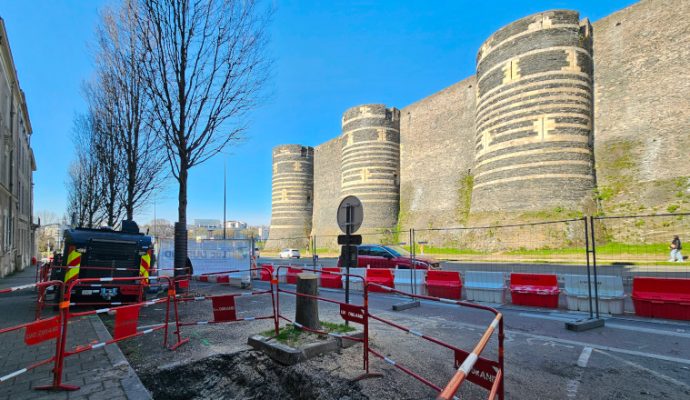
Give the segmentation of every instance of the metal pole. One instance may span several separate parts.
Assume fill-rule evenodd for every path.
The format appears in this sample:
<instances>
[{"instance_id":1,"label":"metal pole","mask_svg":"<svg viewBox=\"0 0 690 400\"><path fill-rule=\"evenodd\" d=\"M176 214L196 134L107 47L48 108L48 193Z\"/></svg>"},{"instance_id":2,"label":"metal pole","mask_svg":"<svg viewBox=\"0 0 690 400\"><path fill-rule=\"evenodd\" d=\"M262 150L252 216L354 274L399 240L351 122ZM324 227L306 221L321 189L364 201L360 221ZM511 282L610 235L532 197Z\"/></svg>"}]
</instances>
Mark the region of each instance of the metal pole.
<instances>
[{"instance_id":1,"label":"metal pole","mask_svg":"<svg viewBox=\"0 0 690 400\"><path fill-rule=\"evenodd\" d=\"M588 289L589 293L588 300L589 298L589 309L590 319L594 318L593 317L592 291L592 287L590 271L590 254L589 233L587 217L583 218L584 223L585 241L585 245L587 272Z\"/></svg>"},{"instance_id":2,"label":"metal pole","mask_svg":"<svg viewBox=\"0 0 690 400\"><path fill-rule=\"evenodd\" d=\"M409 241L411 248L410 256L411 258L411 294L415 294L416 273L415 254L415 245L414 230L410 228L409 233Z\"/></svg>"},{"instance_id":3,"label":"metal pole","mask_svg":"<svg viewBox=\"0 0 690 400\"><path fill-rule=\"evenodd\" d=\"M345 249L346 247L345 256L346 279L345 284L345 300L346 304L349 304L349 291L350 287L349 283L350 279L349 272L350 274L350 261L351 257L350 250L351 248L349 244L345 245ZM346 207L346 233L348 240L351 235L352 214L352 205L348 204Z\"/></svg>"},{"instance_id":4,"label":"metal pole","mask_svg":"<svg viewBox=\"0 0 690 400\"><path fill-rule=\"evenodd\" d=\"M223 210L223 240L226 240L226 209L227 193L226 176L227 164L227 160L225 160L224 165L224 173L223 177L224 177L223 181L224 185ZM252 253L253 251L253 246L252 248Z\"/></svg>"},{"instance_id":5,"label":"metal pole","mask_svg":"<svg viewBox=\"0 0 690 400\"><path fill-rule=\"evenodd\" d=\"M596 317L598 320L600 316L599 313L599 308L598 285L597 270L596 253L595 230L594 221L594 217L590 216L590 227L592 254L592 258L594 278L595 303L596 311Z\"/></svg>"}]
</instances>

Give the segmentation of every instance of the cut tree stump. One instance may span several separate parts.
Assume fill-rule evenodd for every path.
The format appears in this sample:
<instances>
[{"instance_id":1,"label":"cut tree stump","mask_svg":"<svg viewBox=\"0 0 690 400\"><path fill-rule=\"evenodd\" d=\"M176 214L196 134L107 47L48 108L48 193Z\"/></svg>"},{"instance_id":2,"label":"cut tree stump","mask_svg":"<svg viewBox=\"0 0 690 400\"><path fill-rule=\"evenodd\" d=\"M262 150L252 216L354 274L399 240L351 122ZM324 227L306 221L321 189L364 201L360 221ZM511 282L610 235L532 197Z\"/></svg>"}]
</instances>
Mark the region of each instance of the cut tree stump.
<instances>
[{"instance_id":1,"label":"cut tree stump","mask_svg":"<svg viewBox=\"0 0 690 400\"><path fill-rule=\"evenodd\" d=\"M295 321L307 328L315 330L322 330L318 313L318 300L313 298L306 297L298 295L296 301ZM310 272L305 272L297 275L297 293L314 296L318 296L318 276Z\"/></svg>"}]
</instances>

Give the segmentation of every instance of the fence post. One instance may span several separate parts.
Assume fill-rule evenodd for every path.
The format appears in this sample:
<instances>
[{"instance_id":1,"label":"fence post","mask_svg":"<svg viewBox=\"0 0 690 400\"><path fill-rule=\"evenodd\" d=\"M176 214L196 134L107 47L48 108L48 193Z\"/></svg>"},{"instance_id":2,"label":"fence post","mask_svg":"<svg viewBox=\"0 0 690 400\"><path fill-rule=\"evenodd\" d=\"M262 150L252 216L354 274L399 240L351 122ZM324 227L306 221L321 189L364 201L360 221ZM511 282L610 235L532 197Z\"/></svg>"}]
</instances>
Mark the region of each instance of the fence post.
<instances>
[{"instance_id":1,"label":"fence post","mask_svg":"<svg viewBox=\"0 0 690 400\"><path fill-rule=\"evenodd\" d=\"M600 318L599 313L599 306L598 285L597 272L596 249L596 243L595 236L596 238L595 230L594 217L590 216L590 229L592 248L592 259L594 278L594 283L596 318L598 319Z\"/></svg>"},{"instance_id":2,"label":"fence post","mask_svg":"<svg viewBox=\"0 0 690 400\"><path fill-rule=\"evenodd\" d=\"M602 327L606 324L603 319L599 318L598 295L598 285L596 262L596 249L594 229L594 216L582 217L585 225L585 244L587 268L589 308L589 318L576 321L565 322L566 329L578 332L593 329L598 327ZM592 297L592 281L590 273L590 253L592 257L592 264L594 275L594 299ZM594 304L596 312L597 313L593 314L592 300L594 300Z\"/></svg>"},{"instance_id":3,"label":"fence post","mask_svg":"<svg viewBox=\"0 0 690 400\"><path fill-rule=\"evenodd\" d=\"M592 286L591 276L590 269L590 252L589 231L588 227L589 225L587 217L583 217L585 237L585 248L586 256L587 274L588 290L589 312L589 318L592 319L593 317Z\"/></svg>"}]
</instances>

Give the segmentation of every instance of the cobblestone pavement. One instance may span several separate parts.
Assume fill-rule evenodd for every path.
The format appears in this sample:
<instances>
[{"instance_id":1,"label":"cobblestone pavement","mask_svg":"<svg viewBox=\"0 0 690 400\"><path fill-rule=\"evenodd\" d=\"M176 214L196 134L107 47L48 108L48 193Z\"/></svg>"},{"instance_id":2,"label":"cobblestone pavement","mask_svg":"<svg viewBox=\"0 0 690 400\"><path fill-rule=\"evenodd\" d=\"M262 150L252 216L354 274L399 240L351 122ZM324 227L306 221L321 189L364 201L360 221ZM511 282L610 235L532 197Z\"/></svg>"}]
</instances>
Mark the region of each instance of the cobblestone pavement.
<instances>
[{"instance_id":1,"label":"cobblestone pavement","mask_svg":"<svg viewBox=\"0 0 690 400\"><path fill-rule=\"evenodd\" d=\"M50 384L52 380L52 363L36 368L0 384L0 400L45 399L106 399L110 400L129 399L151 399L150 395L116 344L83 352L65 359L63 383L81 386L80 390L72 392L51 392L35 391L34 387ZM25 346L24 341L24 329L0 335L0 376L4 376L38 361L50 358L55 353L55 341L51 340L32 346ZM10 327L33 320L35 313L36 292L31 288L0 295L0 328ZM101 342L111 339L111 335L96 315L70 321L67 349L75 346ZM33 283L35 275L32 267L0 280L0 289ZM43 317L50 317L53 312L49 307L43 312Z\"/></svg>"}]
</instances>

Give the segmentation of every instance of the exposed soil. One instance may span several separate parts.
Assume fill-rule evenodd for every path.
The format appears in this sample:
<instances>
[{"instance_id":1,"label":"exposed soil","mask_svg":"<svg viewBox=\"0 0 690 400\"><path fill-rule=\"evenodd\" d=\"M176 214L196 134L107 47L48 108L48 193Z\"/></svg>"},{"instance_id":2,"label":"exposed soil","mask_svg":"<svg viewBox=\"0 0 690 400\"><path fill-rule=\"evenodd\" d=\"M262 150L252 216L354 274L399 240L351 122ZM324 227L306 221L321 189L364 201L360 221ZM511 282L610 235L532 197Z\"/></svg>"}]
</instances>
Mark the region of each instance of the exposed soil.
<instances>
[{"instance_id":1,"label":"exposed soil","mask_svg":"<svg viewBox=\"0 0 690 400\"><path fill-rule=\"evenodd\" d=\"M155 399L181 400L186 399L290 399L309 400L313 399L334 400L346 400L369 399L366 395L362 394L360 385L349 380L336 376L321 368L300 364L290 367L280 366L261 352L252 350L213 356L191 363L140 375Z\"/></svg>"}]
</instances>

